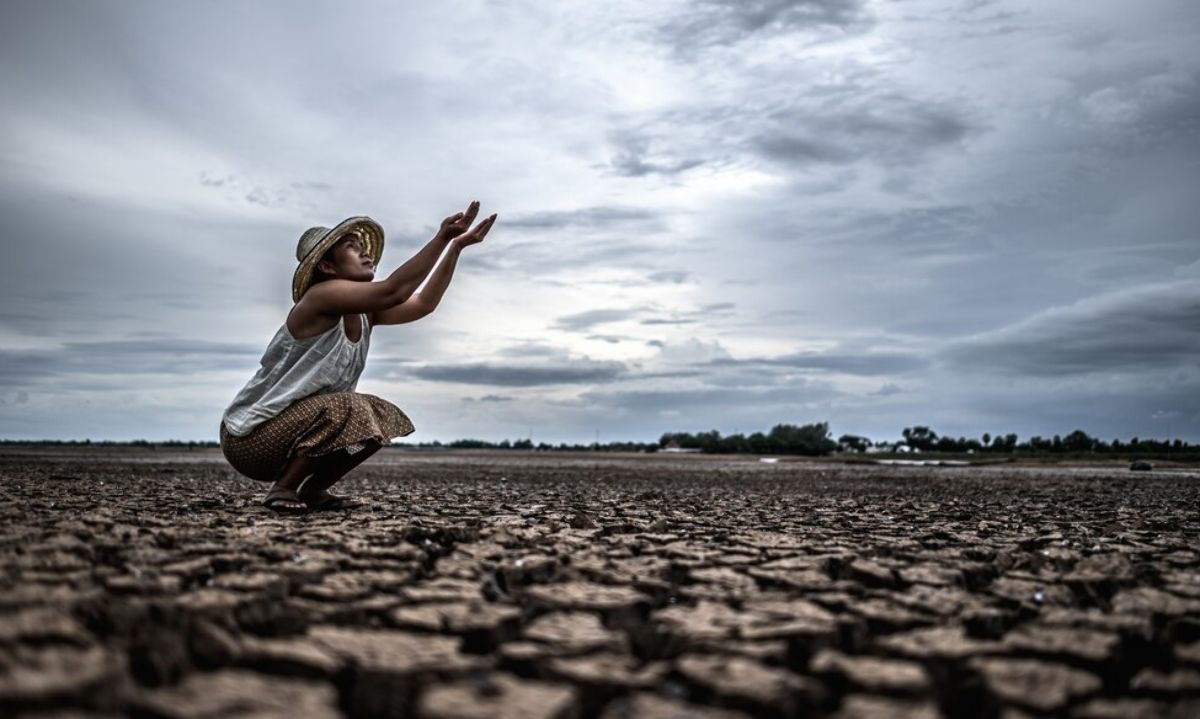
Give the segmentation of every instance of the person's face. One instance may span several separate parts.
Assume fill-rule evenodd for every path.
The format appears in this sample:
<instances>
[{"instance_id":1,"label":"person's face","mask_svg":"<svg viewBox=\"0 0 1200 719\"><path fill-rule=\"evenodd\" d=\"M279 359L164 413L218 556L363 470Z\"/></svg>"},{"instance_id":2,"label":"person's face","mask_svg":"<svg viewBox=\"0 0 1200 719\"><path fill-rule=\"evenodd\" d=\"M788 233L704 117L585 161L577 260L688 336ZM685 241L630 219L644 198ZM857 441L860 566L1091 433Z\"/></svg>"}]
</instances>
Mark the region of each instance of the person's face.
<instances>
[{"instance_id":1,"label":"person's face","mask_svg":"<svg viewBox=\"0 0 1200 719\"><path fill-rule=\"evenodd\" d=\"M323 260L318 263L318 268L331 277L361 281L372 281L375 274L375 268L364 244L356 235L350 234L338 240L332 248L332 260Z\"/></svg>"}]
</instances>

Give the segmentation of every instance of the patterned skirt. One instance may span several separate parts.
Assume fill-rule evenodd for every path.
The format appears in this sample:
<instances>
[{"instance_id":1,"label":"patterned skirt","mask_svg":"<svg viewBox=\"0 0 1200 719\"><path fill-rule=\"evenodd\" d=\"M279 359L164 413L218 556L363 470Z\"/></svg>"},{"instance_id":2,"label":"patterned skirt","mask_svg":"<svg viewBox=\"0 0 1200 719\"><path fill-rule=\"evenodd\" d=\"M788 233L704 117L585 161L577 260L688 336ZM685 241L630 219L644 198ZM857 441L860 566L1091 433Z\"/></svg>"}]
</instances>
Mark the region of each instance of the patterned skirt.
<instances>
[{"instance_id":1,"label":"patterned skirt","mask_svg":"<svg viewBox=\"0 0 1200 719\"><path fill-rule=\"evenodd\" d=\"M374 395L355 392L340 392L311 395L293 403L276 416L258 425L247 435L239 437L229 433L222 420L220 431L220 443L225 458L239 473L259 481L274 482L294 456L316 457L344 449L353 454L362 448L362 443L371 439L386 445L392 438L409 435L415 430L409 418L395 405Z\"/></svg>"}]
</instances>

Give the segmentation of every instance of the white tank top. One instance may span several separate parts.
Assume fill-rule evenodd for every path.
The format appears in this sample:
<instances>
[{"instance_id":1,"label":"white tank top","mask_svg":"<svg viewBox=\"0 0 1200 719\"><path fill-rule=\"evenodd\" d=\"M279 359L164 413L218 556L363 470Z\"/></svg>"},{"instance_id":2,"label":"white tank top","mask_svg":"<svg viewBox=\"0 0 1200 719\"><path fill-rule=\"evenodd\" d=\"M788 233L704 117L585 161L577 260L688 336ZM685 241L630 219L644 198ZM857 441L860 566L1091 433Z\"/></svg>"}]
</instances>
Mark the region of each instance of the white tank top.
<instances>
[{"instance_id":1,"label":"white tank top","mask_svg":"<svg viewBox=\"0 0 1200 719\"><path fill-rule=\"evenodd\" d=\"M314 394L354 391L363 370L369 345L370 331L367 314L361 314L361 340L353 343L345 333L342 318L327 331L317 336L298 340L293 337L285 322L270 342L261 360L261 367L225 410L223 421L228 431L235 436L245 436L261 423L276 416L294 402Z\"/></svg>"}]
</instances>

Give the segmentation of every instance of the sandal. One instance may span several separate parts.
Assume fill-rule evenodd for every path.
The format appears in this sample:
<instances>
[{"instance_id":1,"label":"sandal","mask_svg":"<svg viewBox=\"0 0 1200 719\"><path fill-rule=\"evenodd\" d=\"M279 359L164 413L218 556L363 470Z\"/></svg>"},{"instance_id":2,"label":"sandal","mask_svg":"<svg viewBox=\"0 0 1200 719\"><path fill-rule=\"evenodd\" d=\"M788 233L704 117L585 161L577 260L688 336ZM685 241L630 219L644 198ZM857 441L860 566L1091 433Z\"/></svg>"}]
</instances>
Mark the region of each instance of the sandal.
<instances>
[{"instance_id":1,"label":"sandal","mask_svg":"<svg viewBox=\"0 0 1200 719\"><path fill-rule=\"evenodd\" d=\"M337 496L325 492L325 497L317 501L309 502L307 506L309 511L329 511L336 510L351 509L363 506L363 503L341 496Z\"/></svg>"},{"instance_id":2,"label":"sandal","mask_svg":"<svg viewBox=\"0 0 1200 719\"><path fill-rule=\"evenodd\" d=\"M348 498L331 494L327 488L318 489L315 493L309 491L309 482L311 481L315 484L319 483L315 475L311 475L302 481L296 493L300 500L305 502L309 511L328 511L361 507L362 503Z\"/></svg>"},{"instance_id":3,"label":"sandal","mask_svg":"<svg viewBox=\"0 0 1200 719\"><path fill-rule=\"evenodd\" d=\"M308 507L295 491L276 487L271 489L263 500L262 505L270 510L283 514L302 514L308 511ZM289 506L289 504L298 504L301 506Z\"/></svg>"}]
</instances>

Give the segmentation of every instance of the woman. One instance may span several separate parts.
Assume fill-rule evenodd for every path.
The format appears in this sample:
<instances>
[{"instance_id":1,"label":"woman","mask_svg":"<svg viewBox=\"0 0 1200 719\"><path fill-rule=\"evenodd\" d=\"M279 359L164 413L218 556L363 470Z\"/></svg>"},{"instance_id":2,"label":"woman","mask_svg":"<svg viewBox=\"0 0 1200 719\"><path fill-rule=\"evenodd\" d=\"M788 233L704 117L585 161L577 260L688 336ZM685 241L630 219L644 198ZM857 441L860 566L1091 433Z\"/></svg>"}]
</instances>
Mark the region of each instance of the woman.
<instances>
[{"instance_id":1,"label":"woman","mask_svg":"<svg viewBox=\"0 0 1200 719\"><path fill-rule=\"evenodd\" d=\"M394 325L416 320L434 311L448 286L462 249L482 241L496 220L495 213L471 228L480 207L476 200L466 210L445 219L429 244L382 281L373 281L384 243L383 229L368 217L352 217L332 228L312 227L300 237L296 253L299 264L293 278L293 308L267 347L258 370L225 411L219 431L223 453L233 467L250 478L273 483L262 503L270 509L291 513L353 506L348 500L330 494L327 489L393 438L414 432L413 424L397 406L378 397L354 391L365 363L371 329L377 325Z\"/></svg>"}]
</instances>

